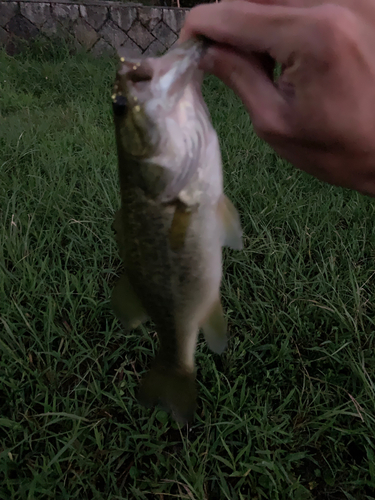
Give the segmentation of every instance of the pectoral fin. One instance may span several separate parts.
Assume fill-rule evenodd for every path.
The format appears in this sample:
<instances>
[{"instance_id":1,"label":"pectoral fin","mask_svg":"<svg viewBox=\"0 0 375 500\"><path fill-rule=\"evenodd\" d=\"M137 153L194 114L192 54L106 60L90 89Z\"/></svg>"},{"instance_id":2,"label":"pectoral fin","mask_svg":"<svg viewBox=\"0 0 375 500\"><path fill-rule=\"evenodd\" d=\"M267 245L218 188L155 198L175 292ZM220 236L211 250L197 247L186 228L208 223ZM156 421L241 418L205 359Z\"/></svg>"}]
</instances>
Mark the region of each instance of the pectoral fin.
<instances>
[{"instance_id":1,"label":"pectoral fin","mask_svg":"<svg viewBox=\"0 0 375 500\"><path fill-rule=\"evenodd\" d=\"M222 196L219 201L218 206L218 213L219 219L222 225L223 231L223 246L227 246L234 249L239 250L243 249L242 236L242 232L239 215L236 209L232 203L227 196L223 195Z\"/></svg>"},{"instance_id":2,"label":"pectoral fin","mask_svg":"<svg viewBox=\"0 0 375 500\"><path fill-rule=\"evenodd\" d=\"M169 232L169 239L170 247L173 251L177 251L183 248L185 241L188 228L190 224L193 209L190 208L178 200L176 203L176 207L174 215L171 226Z\"/></svg>"},{"instance_id":3,"label":"pectoral fin","mask_svg":"<svg viewBox=\"0 0 375 500\"><path fill-rule=\"evenodd\" d=\"M130 330L136 328L147 319L147 315L140 301L134 291L130 283L126 274L122 274L112 293L111 304L115 314L122 323L126 330Z\"/></svg>"},{"instance_id":4,"label":"pectoral fin","mask_svg":"<svg viewBox=\"0 0 375 500\"><path fill-rule=\"evenodd\" d=\"M208 317L202 326L203 332L208 345L211 350L219 354L221 354L225 350L227 343L227 326L226 321L224 317L222 308L219 298L213 306Z\"/></svg>"}]
</instances>

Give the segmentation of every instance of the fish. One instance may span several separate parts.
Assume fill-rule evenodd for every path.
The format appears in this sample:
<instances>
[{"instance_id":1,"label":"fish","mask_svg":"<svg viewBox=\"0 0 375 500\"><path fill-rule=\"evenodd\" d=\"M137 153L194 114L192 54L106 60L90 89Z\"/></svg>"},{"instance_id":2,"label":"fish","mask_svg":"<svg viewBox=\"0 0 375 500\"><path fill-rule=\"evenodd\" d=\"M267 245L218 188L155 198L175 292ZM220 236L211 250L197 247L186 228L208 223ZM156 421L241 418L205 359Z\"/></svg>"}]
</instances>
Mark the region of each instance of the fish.
<instances>
[{"instance_id":1,"label":"fish","mask_svg":"<svg viewBox=\"0 0 375 500\"><path fill-rule=\"evenodd\" d=\"M112 95L112 104L117 152L121 205L114 218L113 226L124 270L112 292L111 303L115 314L127 331L134 329L151 319L155 326L160 346L150 370L141 380L138 397L140 403L149 408L159 404L177 420L183 423L193 420L197 398L195 355L198 335L201 328L209 348L216 353L223 353L227 344L227 325L221 303L222 247L227 246L238 250L242 249L242 232L239 213L223 191L222 162L219 141L201 91L203 76L199 63L208 45L204 40L194 39L174 46L162 56L137 58L121 55Z\"/></svg>"}]
</instances>

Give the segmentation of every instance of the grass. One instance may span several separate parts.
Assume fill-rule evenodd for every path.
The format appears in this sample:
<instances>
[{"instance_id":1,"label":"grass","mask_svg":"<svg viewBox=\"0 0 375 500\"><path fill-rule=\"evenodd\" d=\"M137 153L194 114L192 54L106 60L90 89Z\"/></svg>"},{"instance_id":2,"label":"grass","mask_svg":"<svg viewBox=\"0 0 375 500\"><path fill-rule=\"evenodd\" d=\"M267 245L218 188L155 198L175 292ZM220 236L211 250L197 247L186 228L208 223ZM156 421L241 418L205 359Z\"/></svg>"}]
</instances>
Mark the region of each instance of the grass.
<instances>
[{"instance_id":1,"label":"grass","mask_svg":"<svg viewBox=\"0 0 375 500\"><path fill-rule=\"evenodd\" d=\"M249 119L237 98L216 79L208 79L203 90L222 144L226 191L240 211L245 235L245 249L241 252L225 250L223 301L230 328L230 347L221 357L211 353L201 337L197 353L199 404L193 425L180 428L163 411L144 409L134 400L139 380L153 357L158 344L151 323L125 336L109 308L109 295L121 267L110 226L119 202L114 136L110 105L110 94L115 64L109 60L95 61L86 55L69 55L63 50L38 48L14 59L1 52L0 58L0 498L21 500L70 499L145 499L235 500L322 499L375 500L375 335L374 314L375 248L374 201L356 193L325 185L287 165L253 134Z\"/></svg>"}]
</instances>

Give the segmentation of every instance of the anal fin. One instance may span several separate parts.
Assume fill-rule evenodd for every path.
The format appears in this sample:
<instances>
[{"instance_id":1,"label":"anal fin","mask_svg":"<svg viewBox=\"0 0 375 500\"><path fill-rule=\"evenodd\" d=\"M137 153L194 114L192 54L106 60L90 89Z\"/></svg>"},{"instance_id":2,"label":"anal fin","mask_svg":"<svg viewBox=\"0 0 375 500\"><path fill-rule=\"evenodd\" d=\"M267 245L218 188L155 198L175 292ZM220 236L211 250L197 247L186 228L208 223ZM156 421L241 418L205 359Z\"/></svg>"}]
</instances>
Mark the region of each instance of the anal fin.
<instances>
[{"instance_id":1,"label":"anal fin","mask_svg":"<svg viewBox=\"0 0 375 500\"><path fill-rule=\"evenodd\" d=\"M216 353L221 354L225 349L227 345L227 324L223 312L220 300L218 299L214 304L211 310L209 315L206 319L202 326L203 332L208 345L210 349Z\"/></svg>"},{"instance_id":2,"label":"anal fin","mask_svg":"<svg viewBox=\"0 0 375 500\"><path fill-rule=\"evenodd\" d=\"M122 323L126 330L130 330L136 328L147 319L147 314L142 305L141 302L135 293L125 272L121 277L113 290L111 298L111 304L115 314Z\"/></svg>"},{"instance_id":3,"label":"anal fin","mask_svg":"<svg viewBox=\"0 0 375 500\"><path fill-rule=\"evenodd\" d=\"M223 246L227 246L236 250L241 250L243 247L242 236L242 232L239 215L236 209L228 197L223 194L220 199L218 205L218 214L223 230Z\"/></svg>"}]
</instances>

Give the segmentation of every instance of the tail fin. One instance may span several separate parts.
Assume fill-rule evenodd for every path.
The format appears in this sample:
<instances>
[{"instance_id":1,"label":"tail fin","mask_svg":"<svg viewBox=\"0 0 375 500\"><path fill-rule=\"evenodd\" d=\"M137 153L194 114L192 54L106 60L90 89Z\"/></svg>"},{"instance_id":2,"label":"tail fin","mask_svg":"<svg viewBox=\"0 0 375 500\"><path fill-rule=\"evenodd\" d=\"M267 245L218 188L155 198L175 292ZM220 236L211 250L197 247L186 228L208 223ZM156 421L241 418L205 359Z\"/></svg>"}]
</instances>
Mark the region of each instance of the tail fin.
<instances>
[{"instance_id":1,"label":"tail fin","mask_svg":"<svg viewBox=\"0 0 375 500\"><path fill-rule=\"evenodd\" d=\"M146 407L151 407L160 402L164 409L171 411L175 419L182 423L186 423L192 420L195 413L197 392L195 381L195 372L184 372L171 368L164 368L159 364L155 364L141 382L138 398L139 402Z\"/></svg>"}]
</instances>

